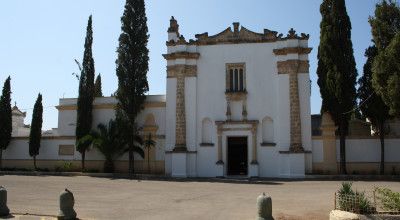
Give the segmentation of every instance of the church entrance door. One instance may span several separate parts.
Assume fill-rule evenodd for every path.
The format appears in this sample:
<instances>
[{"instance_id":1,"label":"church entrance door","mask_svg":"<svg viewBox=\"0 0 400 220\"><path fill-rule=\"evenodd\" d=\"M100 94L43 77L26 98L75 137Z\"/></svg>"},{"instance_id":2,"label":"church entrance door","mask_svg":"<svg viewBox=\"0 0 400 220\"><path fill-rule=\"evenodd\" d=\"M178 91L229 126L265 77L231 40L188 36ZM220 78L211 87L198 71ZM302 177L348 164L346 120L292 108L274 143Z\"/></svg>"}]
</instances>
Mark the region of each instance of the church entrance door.
<instances>
[{"instance_id":1,"label":"church entrance door","mask_svg":"<svg viewBox=\"0 0 400 220\"><path fill-rule=\"evenodd\" d=\"M228 155L227 163L228 161L227 168L227 174L230 175L247 175L248 173L248 152L247 137L228 137L228 150L227 157Z\"/></svg>"}]
</instances>

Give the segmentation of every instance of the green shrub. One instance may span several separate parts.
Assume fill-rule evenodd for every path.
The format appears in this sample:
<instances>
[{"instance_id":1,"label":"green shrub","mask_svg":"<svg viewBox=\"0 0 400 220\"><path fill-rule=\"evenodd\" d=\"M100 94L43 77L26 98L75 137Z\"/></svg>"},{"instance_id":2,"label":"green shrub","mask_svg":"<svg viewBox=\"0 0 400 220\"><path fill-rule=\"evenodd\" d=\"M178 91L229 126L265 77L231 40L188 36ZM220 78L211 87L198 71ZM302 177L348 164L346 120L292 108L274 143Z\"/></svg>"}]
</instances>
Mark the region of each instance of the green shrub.
<instances>
[{"instance_id":1,"label":"green shrub","mask_svg":"<svg viewBox=\"0 0 400 220\"><path fill-rule=\"evenodd\" d=\"M365 192L361 192L355 191L352 188L352 182L343 182L341 188L338 192L338 208L343 211L347 211L356 213L361 214L367 214L374 213L376 209L374 208L372 204L368 199L365 194Z\"/></svg>"},{"instance_id":2,"label":"green shrub","mask_svg":"<svg viewBox=\"0 0 400 220\"><path fill-rule=\"evenodd\" d=\"M85 169L84 172L89 173L97 173L101 172L97 169L92 168L90 169Z\"/></svg>"},{"instance_id":3,"label":"green shrub","mask_svg":"<svg viewBox=\"0 0 400 220\"><path fill-rule=\"evenodd\" d=\"M55 169L56 172L72 172L80 170L74 166L72 162L65 162L67 161L63 162L61 166L57 166Z\"/></svg>"},{"instance_id":4,"label":"green shrub","mask_svg":"<svg viewBox=\"0 0 400 220\"><path fill-rule=\"evenodd\" d=\"M398 192L394 192L387 188L375 188L375 194L377 199L381 201L381 205L380 205L383 210L393 212L400 212L400 193Z\"/></svg>"}]
</instances>

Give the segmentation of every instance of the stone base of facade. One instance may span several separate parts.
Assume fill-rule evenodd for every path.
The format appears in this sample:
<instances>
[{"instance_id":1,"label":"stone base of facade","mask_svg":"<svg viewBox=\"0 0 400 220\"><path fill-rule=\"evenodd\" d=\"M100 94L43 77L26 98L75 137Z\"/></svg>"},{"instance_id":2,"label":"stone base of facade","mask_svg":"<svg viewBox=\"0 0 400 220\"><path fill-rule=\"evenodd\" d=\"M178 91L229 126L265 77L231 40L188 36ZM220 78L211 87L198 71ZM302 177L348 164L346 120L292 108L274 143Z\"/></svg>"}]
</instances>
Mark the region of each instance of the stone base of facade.
<instances>
[{"instance_id":1,"label":"stone base of facade","mask_svg":"<svg viewBox=\"0 0 400 220\"><path fill-rule=\"evenodd\" d=\"M174 152L174 150L171 154L172 158L172 167L171 176L174 177L186 177L188 176L187 163L188 158L187 152L178 152L180 151Z\"/></svg>"},{"instance_id":2,"label":"stone base of facade","mask_svg":"<svg viewBox=\"0 0 400 220\"><path fill-rule=\"evenodd\" d=\"M249 177L259 177L259 167L258 163L251 163L249 167Z\"/></svg>"},{"instance_id":3,"label":"stone base of facade","mask_svg":"<svg viewBox=\"0 0 400 220\"><path fill-rule=\"evenodd\" d=\"M226 176L224 174L224 163L221 161L220 161L216 163L217 170L217 174L216 177L222 177Z\"/></svg>"},{"instance_id":4,"label":"stone base of facade","mask_svg":"<svg viewBox=\"0 0 400 220\"><path fill-rule=\"evenodd\" d=\"M280 154L280 177L287 178L301 178L305 177L305 153L294 153L286 152Z\"/></svg>"},{"instance_id":5,"label":"stone base of facade","mask_svg":"<svg viewBox=\"0 0 400 220\"><path fill-rule=\"evenodd\" d=\"M347 172L348 174L359 175L357 174L364 175L378 175L380 171L380 163L378 162L347 162L346 164ZM339 174L336 172L332 172L328 169L336 165L336 170L340 169L339 168L339 162L334 165L330 165L322 162L323 163L313 163L313 173L316 174L328 174L326 175ZM385 165L385 175L398 175L400 172L400 163L398 162L392 163L394 162L386 162Z\"/></svg>"},{"instance_id":6,"label":"stone base of facade","mask_svg":"<svg viewBox=\"0 0 400 220\"><path fill-rule=\"evenodd\" d=\"M37 160L37 164L38 168L43 169L47 169L50 171L60 171L81 172L81 160ZM165 168L164 170L165 162L163 161L151 161L148 163L144 160L134 160L134 167L135 173L143 174L148 173L152 174L165 175ZM27 169L32 170L34 169L33 160L17 159L10 160L6 159L6 160L3 159L2 164L4 169ZM86 160L85 163L86 170L89 172L103 172L104 162L103 160ZM123 160L119 160L114 162L115 170L116 173L128 173L128 169L129 165L128 161Z\"/></svg>"}]
</instances>

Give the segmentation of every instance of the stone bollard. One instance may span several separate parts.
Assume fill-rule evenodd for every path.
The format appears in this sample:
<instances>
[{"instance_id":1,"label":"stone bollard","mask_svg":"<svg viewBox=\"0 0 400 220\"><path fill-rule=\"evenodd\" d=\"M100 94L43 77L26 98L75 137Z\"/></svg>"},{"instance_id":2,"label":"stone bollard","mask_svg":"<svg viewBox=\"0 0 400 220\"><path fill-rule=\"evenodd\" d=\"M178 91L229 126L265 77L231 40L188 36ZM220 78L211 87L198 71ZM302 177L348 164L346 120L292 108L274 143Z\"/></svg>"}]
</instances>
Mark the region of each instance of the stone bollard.
<instances>
[{"instance_id":1,"label":"stone bollard","mask_svg":"<svg viewBox=\"0 0 400 220\"><path fill-rule=\"evenodd\" d=\"M257 200L257 205L258 211L257 215L256 220L274 220L274 218L272 216L272 202L271 197L267 197L264 192L263 194L258 197Z\"/></svg>"},{"instance_id":2,"label":"stone bollard","mask_svg":"<svg viewBox=\"0 0 400 220\"><path fill-rule=\"evenodd\" d=\"M2 186L0 186L0 215L1 217L8 216L9 216L10 212L9 213L9 208L7 206L7 190Z\"/></svg>"},{"instance_id":3,"label":"stone bollard","mask_svg":"<svg viewBox=\"0 0 400 220\"><path fill-rule=\"evenodd\" d=\"M74 207L74 197L72 192L67 189L60 194L60 201L59 199L60 204L60 208L58 216L57 216L59 220L75 220L77 215L73 207Z\"/></svg>"}]
</instances>

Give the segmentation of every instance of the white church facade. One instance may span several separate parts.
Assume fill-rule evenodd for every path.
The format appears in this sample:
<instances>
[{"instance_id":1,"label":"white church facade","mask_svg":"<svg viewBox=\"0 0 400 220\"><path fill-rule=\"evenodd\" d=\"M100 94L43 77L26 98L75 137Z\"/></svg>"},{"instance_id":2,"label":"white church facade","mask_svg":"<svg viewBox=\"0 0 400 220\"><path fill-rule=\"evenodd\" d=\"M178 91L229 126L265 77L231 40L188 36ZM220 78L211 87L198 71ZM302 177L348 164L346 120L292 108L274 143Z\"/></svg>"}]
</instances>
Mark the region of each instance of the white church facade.
<instances>
[{"instance_id":1,"label":"white church facade","mask_svg":"<svg viewBox=\"0 0 400 220\"><path fill-rule=\"evenodd\" d=\"M166 172L176 176L225 176L229 175L266 176L303 176L306 170L311 168L311 159L306 155L311 149L310 89L308 54L311 50L308 46L308 36L303 33L300 37L292 30L284 37L276 32L265 29L263 33L252 32L236 23L217 35L210 36L206 33L197 35L195 40L186 41L179 33L179 25L173 17L168 30L167 53L163 55L167 62L166 130L165 156Z\"/></svg>"},{"instance_id":2,"label":"white church facade","mask_svg":"<svg viewBox=\"0 0 400 220\"><path fill-rule=\"evenodd\" d=\"M196 39L187 41L179 32L178 22L172 17L168 30L167 53L163 55L167 63L166 72L167 82L165 95L153 95L147 96L144 109L137 118L138 123L143 129L143 135L151 132L156 144L143 159L135 155L135 168L137 172L148 172L177 177L220 177L233 176L256 177L304 177L306 173L319 172L335 173L338 161L338 142L335 138L335 127L326 115L322 120L322 136L314 137L311 132L310 83L308 54L312 51L308 44L309 36L303 33L299 35L292 29L285 35L266 29L261 33L253 32L237 23L218 34L211 36L206 33L195 35ZM44 133L37 166L52 169L62 163L68 162L80 167L80 155L75 149L76 99L60 99L59 105L58 128ZM32 163L27 149L28 143L27 135L14 135L13 141L3 155L4 159L3 165L7 167L31 167ZM93 127L100 123L106 123L115 116L115 108L118 101L113 97L95 98L93 105ZM354 148L349 144L348 160L362 167L364 162L370 166L379 164L379 155L364 161L357 153L359 147L355 141ZM101 170L104 159L100 153L93 149L86 154L86 167ZM128 172L127 154L115 161L116 172ZM389 139L387 151L399 155L398 139L393 139L391 144ZM387 162L400 169L400 160L388 153ZM372 154L380 148L365 143ZM149 161L152 167L146 168Z\"/></svg>"}]
</instances>

